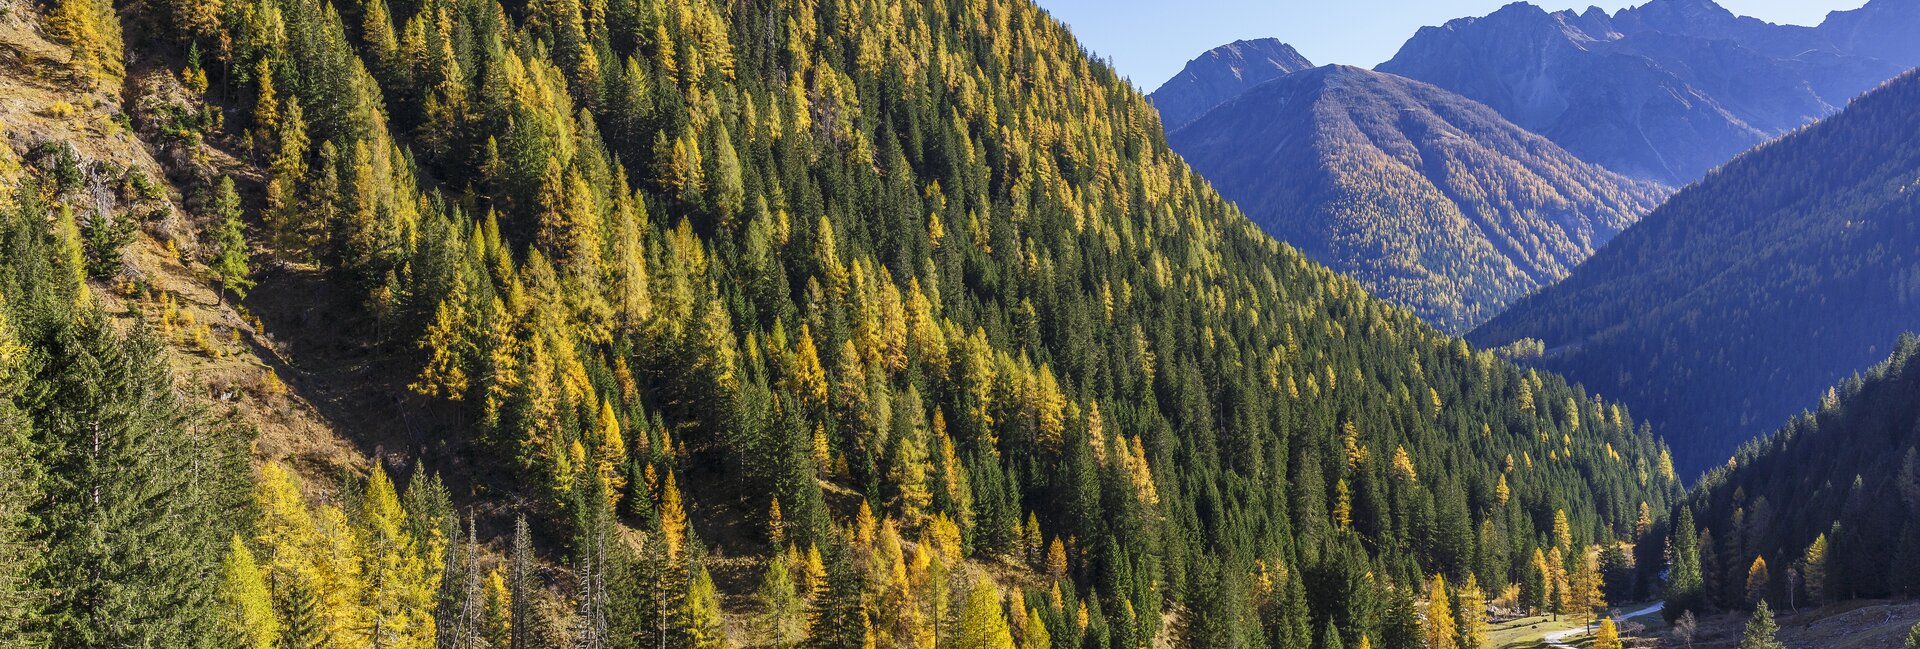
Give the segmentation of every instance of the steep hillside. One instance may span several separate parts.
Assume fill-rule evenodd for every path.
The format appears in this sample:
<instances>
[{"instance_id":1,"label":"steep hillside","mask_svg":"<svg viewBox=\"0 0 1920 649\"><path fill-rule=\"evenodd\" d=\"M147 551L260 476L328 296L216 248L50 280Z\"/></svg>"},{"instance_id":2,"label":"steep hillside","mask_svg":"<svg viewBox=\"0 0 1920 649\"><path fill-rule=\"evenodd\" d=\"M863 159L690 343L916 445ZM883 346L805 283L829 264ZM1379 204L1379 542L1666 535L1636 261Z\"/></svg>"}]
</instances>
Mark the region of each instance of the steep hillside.
<instances>
[{"instance_id":1,"label":"steep hillside","mask_svg":"<svg viewBox=\"0 0 1920 649\"><path fill-rule=\"evenodd\" d=\"M0 496L0 536L32 539L60 564L0 558L0 612L54 646L655 646L970 647L1193 647L1416 642L1415 588L1431 577L1482 584L1486 595L1558 574L1542 557L1581 557L1669 505L1679 489L1662 445L1620 406L1470 348L1261 233L1167 149L1153 107L1030 2L996 0L747 4L698 1L498 4L488 0L151 2L118 13L102 0L65 0L12 14L59 41L61 87L100 88L101 102L60 107L42 94L4 97L104 125L124 110L165 172L164 192L183 214L117 226L136 206L96 202L76 156L27 155L1 233L21 251L0 260L54 280L0 283L8 322L31 322L3 360L36 373L0 400L31 419L34 443L0 448L28 458ZM328 429L307 431L420 467L399 487L383 461L321 469L256 445L251 485L190 452L217 446L189 438L151 456L117 445L138 472L68 454L101 441L93 416L164 442L205 428L140 424L185 401L211 407L251 395L163 389L168 375L139 345L106 392L88 392L88 354L124 347L99 334L75 344L41 314L89 323L89 298L127 286L128 329L181 337L211 359L289 358L285 388L328 412ZM133 545L105 524L123 521L173 534L148 545L195 555L152 572L93 570ZM90 519L75 484L191 504L148 521L132 506ZM172 261L97 262L138 246L171 251ZM156 579L195 607L133 596ZM204 321L236 301L253 329ZM211 310L179 315L185 294L212 298ZM180 286L148 288L156 266Z\"/></svg>"},{"instance_id":2,"label":"steep hillside","mask_svg":"<svg viewBox=\"0 0 1920 649\"><path fill-rule=\"evenodd\" d=\"M1280 76L1314 67L1312 63L1290 46L1272 38L1238 41L1209 50L1187 63L1181 72L1147 96L1160 114L1164 128L1170 133L1198 118L1212 108L1237 96L1248 89Z\"/></svg>"},{"instance_id":3,"label":"steep hillside","mask_svg":"<svg viewBox=\"0 0 1920 649\"><path fill-rule=\"evenodd\" d=\"M0 23L0 139L29 165L64 163L83 170L76 218L83 222L98 216L105 232L138 225L136 234L100 262L118 269L101 271L122 281L103 282L104 309L126 325L136 318L165 322L167 357L193 395L222 395L215 411L246 420L257 433L257 455L286 462L318 475L365 469L366 454L334 433L326 415L297 392L271 387L301 380L275 335L209 286L197 231L204 226L203 198L176 191L168 176L175 173L205 178L224 173L247 173L240 163L213 146L160 136L175 116L191 121L200 104L184 96L172 74L139 67L98 84L75 81L71 51L42 34L33 20ZM31 8L16 4L11 10L27 15ZM0 178L0 183L18 182L18 178Z\"/></svg>"},{"instance_id":4,"label":"steep hillside","mask_svg":"<svg viewBox=\"0 0 1920 649\"><path fill-rule=\"evenodd\" d=\"M1655 204L1663 190L1653 185L1632 181L1579 160L1545 139L1520 129L1485 107L1436 87L1392 75L1343 66L1329 66L1290 75L1257 87L1169 136L1169 144L1256 223L1313 259L1357 279L1376 295L1407 307L1444 330L1465 331L1496 314L1510 302L1556 280Z\"/></svg>"},{"instance_id":5,"label":"steep hillside","mask_svg":"<svg viewBox=\"0 0 1920 649\"><path fill-rule=\"evenodd\" d=\"M1705 475L1685 501L1693 520L1682 528L1697 528L1698 544L1675 543L1698 554L1687 557L1691 580L1668 600L1698 607L1735 608L1748 602L1749 574L1757 558L1770 567L1763 591L1770 600L1818 605L1852 599L1910 595L1920 591L1920 426L1920 399L1920 340L1906 335L1895 346L1890 359L1830 390L1817 410L1800 415L1773 434L1743 445L1730 461ZM1802 577L1797 583L1786 578L1790 567Z\"/></svg>"},{"instance_id":6,"label":"steep hillside","mask_svg":"<svg viewBox=\"0 0 1920 649\"><path fill-rule=\"evenodd\" d=\"M1561 371L1603 394L1625 400L1669 435L1680 467L1689 474L1717 464L1737 445L1812 404L1818 391L1887 354L1886 343L1920 319L1920 194L1915 191L1920 161L1920 76L1909 72L1830 119L1744 155L1672 199L1607 245L1562 282L1520 302L1470 335L1477 343L1501 345L1528 338L1543 341L1548 354L1538 364Z\"/></svg>"},{"instance_id":7,"label":"steep hillside","mask_svg":"<svg viewBox=\"0 0 1920 649\"><path fill-rule=\"evenodd\" d=\"M1851 98L1904 70L1904 66L1835 45L1817 30L1739 18L1708 0L1656 0L1610 16L1601 10L1548 12L1527 3L1514 3L1486 17L1457 19L1443 26L1423 28L1380 70L1429 82L1488 105L1520 126L1548 137L1581 158L1623 174L1675 186L1690 183L1742 151L1836 111Z\"/></svg>"}]
</instances>

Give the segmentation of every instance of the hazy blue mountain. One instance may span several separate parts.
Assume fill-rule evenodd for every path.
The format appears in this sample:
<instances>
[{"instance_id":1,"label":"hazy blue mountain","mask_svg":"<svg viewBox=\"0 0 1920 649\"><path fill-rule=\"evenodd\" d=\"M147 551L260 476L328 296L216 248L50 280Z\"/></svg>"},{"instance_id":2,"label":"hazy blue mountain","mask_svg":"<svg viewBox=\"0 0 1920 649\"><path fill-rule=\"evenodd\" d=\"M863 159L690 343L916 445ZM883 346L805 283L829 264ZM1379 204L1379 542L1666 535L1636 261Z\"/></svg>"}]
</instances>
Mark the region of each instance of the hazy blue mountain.
<instances>
[{"instance_id":1,"label":"hazy blue mountain","mask_svg":"<svg viewBox=\"0 0 1920 649\"><path fill-rule=\"evenodd\" d=\"M1899 73L1903 66L1868 53L1912 47L1874 21L1876 27L1855 29L1848 46L1834 44L1844 16L1831 28L1784 26L1737 16L1708 0L1658 0L1610 15L1600 10L1549 12L1528 3L1513 3L1485 17L1457 19L1439 27L1423 27L1395 56L1377 69L1436 84L1485 104L1521 126L1548 137L1580 157L1629 176L1675 185L1691 182L1742 151L1835 112L1850 99ZM1910 13L1915 0L1880 0L1886 13Z\"/></svg>"},{"instance_id":2,"label":"hazy blue mountain","mask_svg":"<svg viewBox=\"0 0 1920 649\"><path fill-rule=\"evenodd\" d=\"M1246 92L1168 136L1174 149L1258 224L1311 257L1361 281L1373 293L1411 309L1442 328L1463 331L1499 312L1506 304L1560 278L1595 249L1656 204L1663 190L1654 184L1634 181L1578 159L1548 140L1518 127L1483 105L1426 83L1352 67L1327 66L1283 76Z\"/></svg>"},{"instance_id":3,"label":"hazy blue mountain","mask_svg":"<svg viewBox=\"0 0 1920 649\"><path fill-rule=\"evenodd\" d=\"M1171 132L1199 117L1207 111L1252 87L1286 74L1312 68L1313 64L1290 46L1274 38L1237 41L1212 49L1190 61L1179 74L1164 83L1148 97L1161 114L1164 130Z\"/></svg>"},{"instance_id":4,"label":"hazy blue mountain","mask_svg":"<svg viewBox=\"0 0 1920 649\"><path fill-rule=\"evenodd\" d=\"M1920 324L1920 73L1907 73L1860 99L1834 117L1740 156L1671 199L1608 244L1559 283L1521 301L1468 336L1489 347L1534 338L1547 350L1539 365L1565 373L1599 393L1624 400L1665 434L1681 467L1689 473L1721 462L1739 442L1774 428L1814 401L1820 391L1885 356L1897 335Z\"/></svg>"},{"instance_id":5,"label":"hazy blue mountain","mask_svg":"<svg viewBox=\"0 0 1920 649\"><path fill-rule=\"evenodd\" d=\"M1841 48L1858 54L1875 57L1906 67L1920 66L1920 3L1913 0L1872 0L1860 9L1832 12L1818 28L1820 33L1832 43Z\"/></svg>"}]
</instances>

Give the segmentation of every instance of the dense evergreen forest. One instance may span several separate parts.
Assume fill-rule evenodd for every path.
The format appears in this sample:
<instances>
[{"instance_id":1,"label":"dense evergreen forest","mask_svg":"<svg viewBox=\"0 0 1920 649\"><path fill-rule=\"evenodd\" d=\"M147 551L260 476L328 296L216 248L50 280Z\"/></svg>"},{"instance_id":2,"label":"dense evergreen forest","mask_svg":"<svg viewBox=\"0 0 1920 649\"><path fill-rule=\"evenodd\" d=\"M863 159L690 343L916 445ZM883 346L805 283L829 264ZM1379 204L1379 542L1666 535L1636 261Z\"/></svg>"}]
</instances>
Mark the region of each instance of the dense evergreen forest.
<instances>
[{"instance_id":1,"label":"dense evergreen forest","mask_svg":"<svg viewBox=\"0 0 1920 649\"><path fill-rule=\"evenodd\" d=\"M1744 608L1763 598L1780 607L1920 593L1920 425L1920 338L1902 336L1887 361L1834 387L1817 410L1804 413L1773 434L1744 444L1727 465L1710 471L1681 503L1671 543L1675 554L1673 584L1667 594L1671 617L1680 610Z\"/></svg>"},{"instance_id":2,"label":"dense evergreen forest","mask_svg":"<svg viewBox=\"0 0 1920 649\"><path fill-rule=\"evenodd\" d=\"M1520 302L1468 336L1479 344L1502 345L1527 339L1540 340L1547 353L1538 366L1564 373L1600 394L1621 399L1669 435L1678 466L1689 477L1721 463L1735 447L1816 403L1820 391L1888 355L1888 344L1920 318L1920 195L1912 185L1920 166L1920 76L1910 72L1861 98L1838 115L1747 153L1677 195L1599 251L1565 280Z\"/></svg>"},{"instance_id":3,"label":"dense evergreen forest","mask_svg":"<svg viewBox=\"0 0 1920 649\"><path fill-rule=\"evenodd\" d=\"M1411 647L1432 641L1478 643L1480 602L1571 612L1594 603L1596 550L1644 533L1681 491L1664 446L1620 406L1447 336L1261 233L1170 152L1150 104L1043 12L1022 0L719 2L704 0L346 0L159 0L121 9L143 29L124 33L102 0L60 0L44 8L46 32L72 49L75 83L115 84L136 65L163 65L186 99L141 133L154 148L231 151L250 174L172 173L198 227L167 242L229 297L251 305L257 276L309 272L357 303L374 361L407 373L410 405L453 412L409 475L306 475L267 456L242 467L244 432L204 418L168 386L162 351L141 330L174 326L166 296L122 279L126 221L95 207L100 175L55 142L10 174L4 213L9 425L5 498L8 636L58 646L430 647L1149 647ZM455 506L435 468L490 466L483 507ZM114 334L93 304L123 298L156 318ZM753 558L753 584L730 587L712 570L724 556Z\"/></svg>"},{"instance_id":4,"label":"dense evergreen forest","mask_svg":"<svg viewBox=\"0 0 1920 649\"><path fill-rule=\"evenodd\" d=\"M61 193L58 181L0 188L0 531L0 647L209 647L221 635L222 590L215 587L230 537L239 530L230 512L244 505L248 488L244 432L207 414L175 394L158 343L151 335L118 333L92 303L73 209L48 205L43 196ZM9 150L0 146L0 175L19 169ZM78 178L68 166L65 181Z\"/></svg>"}]
</instances>

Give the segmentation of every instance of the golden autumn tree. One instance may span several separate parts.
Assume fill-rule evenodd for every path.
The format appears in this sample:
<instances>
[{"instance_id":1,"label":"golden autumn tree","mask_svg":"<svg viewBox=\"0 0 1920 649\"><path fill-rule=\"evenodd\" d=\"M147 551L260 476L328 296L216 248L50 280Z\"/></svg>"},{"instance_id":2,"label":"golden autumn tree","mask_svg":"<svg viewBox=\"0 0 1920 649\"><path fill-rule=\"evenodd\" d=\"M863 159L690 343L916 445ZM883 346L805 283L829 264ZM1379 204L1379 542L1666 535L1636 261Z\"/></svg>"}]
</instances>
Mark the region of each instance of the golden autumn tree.
<instances>
[{"instance_id":1,"label":"golden autumn tree","mask_svg":"<svg viewBox=\"0 0 1920 649\"><path fill-rule=\"evenodd\" d=\"M1770 581L1770 574L1765 558L1757 556L1749 568L1745 584L1745 596L1747 603L1756 604L1766 597Z\"/></svg>"},{"instance_id":2,"label":"golden autumn tree","mask_svg":"<svg viewBox=\"0 0 1920 649\"><path fill-rule=\"evenodd\" d=\"M953 646L957 649L1015 649L1014 640L1006 618L1001 609L1001 597L996 587L989 581L983 579L973 586L955 624Z\"/></svg>"},{"instance_id":3,"label":"golden autumn tree","mask_svg":"<svg viewBox=\"0 0 1920 649\"><path fill-rule=\"evenodd\" d=\"M1605 618L1600 621L1599 626L1595 634L1591 649L1622 649L1622 642L1617 627L1611 618Z\"/></svg>"},{"instance_id":4,"label":"golden autumn tree","mask_svg":"<svg viewBox=\"0 0 1920 649\"><path fill-rule=\"evenodd\" d=\"M327 646L349 646L365 643L368 614L363 602L364 579L356 530L349 524L343 511L329 504L310 511L302 495L298 477L278 463L266 463L255 486L255 505L262 514L255 527L254 544L261 548L259 559L273 594L285 634L308 638Z\"/></svg>"},{"instance_id":5,"label":"golden autumn tree","mask_svg":"<svg viewBox=\"0 0 1920 649\"><path fill-rule=\"evenodd\" d=\"M814 407L820 407L826 404L828 394L826 376L810 326L806 324L802 324L793 352L786 379L790 390Z\"/></svg>"},{"instance_id":6,"label":"golden autumn tree","mask_svg":"<svg viewBox=\"0 0 1920 649\"><path fill-rule=\"evenodd\" d=\"M360 550L365 587L363 598L369 617L367 633L373 645L398 649L433 649L436 636L433 614L442 568L425 562L416 544L424 542L409 535L397 493L383 470L376 466L372 472L362 504L361 518L365 529Z\"/></svg>"},{"instance_id":7,"label":"golden autumn tree","mask_svg":"<svg viewBox=\"0 0 1920 649\"><path fill-rule=\"evenodd\" d=\"M1480 649L1486 641L1487 627L1486 595L1480 585L1476 575L1469 573L1465 582L1456 593L1457 605L1456 620L1459 631L1459 649Z\"/></svg>"},{"instance_id":8,"label":"golden autumn tree","mask_svg":"<svg viewBox=\"0 0 1920 649\"><path fill-rule=\"evenodd\" d=\"M668 472L665 478L659 505L660 525L670 560L678 561L685 549L689 532L687 515L682 501L682 497L674 473Z\"/></svg>"},{"instance_id":9,"label":"golden autumn tree","mask_svg":"<svg viewBox=\"0 0 1920 649\"><path fill-rule=\"evenodd\" d=\"M1428 602L1425 616L1422 620L1422 636L1426 649L1458 649L1458 633L1452 612L1453 600L1449 595L1443 576L1436 575L1430 580L1427 595Z\"/></svg>"},{"instance_id":10,"label":"golden autumn tree","mask_svg":"<svg viewBox=\"0 0 1920 649\"><path fill-rule=\"evenodd\" d=\"M1596 610L1603 609L1607 606L1603 592L1602 579L1593 559L1584 551L1578 551L1574 557L1575 571L1568 581L1566 599L1567 606L1570 611L1579 614L1583 622L1591 620Z\"/></svg>"},{"instance_id":11,"label":"golden autumn tree","mask_svg":"<svg viewBox=\"0 0 1920 649\"><path fill-rule=\"evenodd\" d=\"M419 345L428 355L428 362L408 388L421 395L431 397L443 397L457 402L463 399L470 385L467 363L474 349L469 333L471 329L468 292L464 276L456 275L451 292L436 306L433 319Z\"/></svg>"},{"instance_id":12,"label":"golden autumn tree","mask_svg":"<svg viewBox=\"0 0 1920 649\"><path fill-rule=\"evenodd\" d=\"M244 540L235 535L230 544L229 553L223 565L225 581L223 591L226 601L225 621L227 633L241 649L274 649L279 646L280 634L279 622L273 607L273 600L261 568Z\"/></svg>"},{"instance_id":13,"label":"golden autumn tree","mask_svg":"<svg viewBox=\"0 0 1920 649\"><path fill-rule=\"evenodd\" d=\"M593 454L593 467L600 480L606 484L610 505L618 505L619 495L627 484L626 477L618 470L627 462L628 450L618 417L610 400L602 399L596 420Z\"/></svg>"},{"instance_id":14,"label":"golden autumn tree","mask_svg":"<svg viewBox=\"0 0 1920 649\"><path fill-rule=\"evenodd\" d=\"M120 22L110 0L56 0L48 10L45 22L49 35L71 49L70 65L75 75L90 84L106 83L124 73Z\"/></svg>"}]
</instances>

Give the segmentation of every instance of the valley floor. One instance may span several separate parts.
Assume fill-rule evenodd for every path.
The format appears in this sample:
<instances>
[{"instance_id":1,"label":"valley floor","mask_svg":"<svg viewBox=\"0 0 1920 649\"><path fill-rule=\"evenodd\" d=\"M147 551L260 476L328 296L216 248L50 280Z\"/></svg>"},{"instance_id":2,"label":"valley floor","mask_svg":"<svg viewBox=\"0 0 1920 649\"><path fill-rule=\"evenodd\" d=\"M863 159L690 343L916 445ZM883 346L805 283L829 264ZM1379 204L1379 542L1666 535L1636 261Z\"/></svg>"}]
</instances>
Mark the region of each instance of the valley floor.
<instances>
[{"instance_id":1,"label":"valley floor","mask_svg":"<svg viewBox=\"0 0 1920 649\"><path fill-rule=\"evenodd\" d=\"M1777 637L1788 649L1897 649L1901 647L1910 628L1920 621L1920 600L1861 600L1816 608L1802 607L1797 613L1785 607L1777 609L1779 632ZM1748 616L1743 611L1702 617L1691 643L1677 637L1659 616L1636 618L1635 624L1622 624L1623 639L1629 647L1668 649L1732 649L1737 648Z\"/></svg>"},{"instance_id":2,"label":"valley floor","mask_svg":"<svg viewBox=\"0 0 1920 649\"><path fill-rule=\"evenodd\" d=\"M1584 647L1590 644L1590 634L1598 618L1588 620L1566 615L1537 615L1491 624L1484 647L1494 649L1518 649ZM1646 620L1659 621L1660 602L1629 604L1612 608L1609 613L1624 628L1644 626Z\"/></svg>"}]
</instances>

